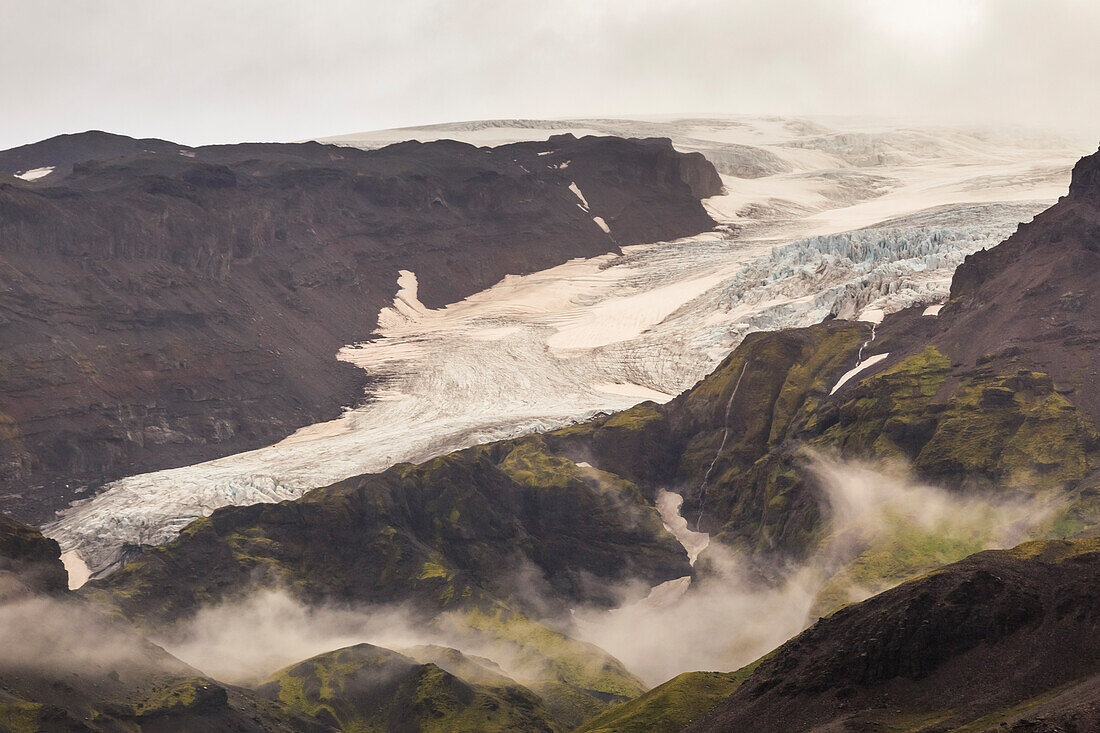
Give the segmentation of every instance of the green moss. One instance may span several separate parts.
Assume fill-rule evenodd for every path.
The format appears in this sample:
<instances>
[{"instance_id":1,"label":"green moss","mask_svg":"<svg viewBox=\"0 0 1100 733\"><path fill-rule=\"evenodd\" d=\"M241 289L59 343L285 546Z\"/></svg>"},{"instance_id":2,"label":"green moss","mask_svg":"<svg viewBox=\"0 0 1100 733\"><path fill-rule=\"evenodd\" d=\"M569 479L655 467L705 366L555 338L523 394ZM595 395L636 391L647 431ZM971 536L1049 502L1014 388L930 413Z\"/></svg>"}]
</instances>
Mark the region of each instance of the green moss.
<instances>
[{"instance_id":1,"label":"green moss","mask_svg":"<svg viewBox=\"0 0 1100 733\"><path fill-rule=\"evenodd\" d=\"M1100 538L1086 538L1073 540L1040 540L1023 543L1007 551L1011 555L1020 559L1040 559L1046 562L1058 563L1081 555L1100 552Z\"/></svg>"},{"instance_id":2,"label":"green moss","mask_svg":"<svg viewBox=\"0 0 1100 733\"><path fill-rule=\"evenodd\" d=\"M35 703L20 701L0 702L0 729L14 733L34 733L39 730L38 716L43 705Z\"/></svg>"},{"instance_id":3,"label":"green moss","mask_svg":"<svg viewBox=\"0 0 1100 733\"><path fill-rule=\"evenodd\" d=\"M780 391L772 406L771 429L768 440L770 445L784 439L791 425L799 414L815 414L821 401L813 394L827 394L834 373L848 356L857 350L863 336L859 327L829 331L821 340L816 340L808 353L788 370Z\"/></svg>"},{"instance_id":4,"label":"green moss","mask_svg":"<svg viewBox=\"0 0 1100 733\"><path fill-rule=\"evenodd\" d=\"M614 429L640 430L653 422L662 419L662 413L651 403L644 403L633 408L615 414L602 423L604 428Z\"/></svg>"},{"instance_id":5,"label":"green moss","mask_svg":"<svg viewBox=\"0 0 1100 733\"><path fill-rule=\"evenodd\" d=\"M930 346L923 351L863 381L851 390L849 400L840 407L838 422L827 429L823 435L813 441L815 445L836 447L845 453L868 457L889 458L912 454L919 445L921 434L931 418L926 409L930 400L943 386L950 370L950 361L934 347Z\"/></svg>"},{"instance_id":6,"label":"green moss","mask_svg":"<svg viewBox=\"0 0 1100 733\"><path fill-rule=\"evenodd\" d=\"M509 476L515 482L535 488L563 488L580 476L580 470L572 460L549 453L542 438L531 438L517 441L498 466L499 469Z\"/></svg>"},{"instance_id":7,"label":"green moss","mask_svg":"<svg viewBox=\"0 0 1100 733\"><path fill-rule=\"evenodd\" d=\"M877 593L983 550L993 542L993 538L981 531L967 529L930 531L898 521L896 526L830 578L818 593L811 610L811 616L827 616L847 604Z\"/></svg>"},{"instance_id":8,"label":"green moss","mask_svg":"<svg viewBox=\"0 0 1100 733\"><path fill-rule=\"evenodd\" d=\"M432 560L427 560L423 564L417 579L422 580L436 578L441 578L448 581L452 576L451 572L439 562Z\"/></svg>"},{"instance_id":9,"label":"green moss","mask_svg":"<svg viewBox=\"0 0 1100 733\"><path fill-rule=\"evenodd\" d=\"M432 662L421 664L406 656L389 650L364 644L320 655L280 671L259 690L295 713L337 723L339 731L391 731L400 721L400 727L430 732L450 731L468 733L512 730L551 731L548 714L532 693L501 676L501 682L492 687L466 682ZM464 660L457 651L442 649L443 654L451 653Z\"/></svg>"},{"instance_id":10,"label":"green moss","mask_svg":"<svg viewBox=\"0 0 1100 733\"><path fill-rule=\"evenodd\" d=\"M185 708L194 704L197 698L199 689L212 685L209 680L202 678L193 678L155 687L148 691L140 698L132 702L134 711L138 715L170 710L174 708Z\"/></svg>"},{"instance_id":11,"label":"green moss","mask_svg":"<svg viewBox=\"0 0 1100 733\"><path fill-rule=\"evenodd\" d=\"M577 733L670 733L681 730L704 715L735 692L770 655L767 655L733 672L689 672L681 674L636 698L612 707L579 728Z\"/></svg>"},{"instance_id":12,"label":"green moss","mask_svg":"<svg viewBox=\"0 0 1100 733\"><path fill-rule=\"evenodd\" d=\"M738 673L702 672L688 672L680 675L635 699L613 707L581 726L577 733L673 733L682 729L708 712L732 694L746 677Z\"/></svg>"},{"instance_id":13,"label":"green moss","mask_svg":"<svg viewBox=\"0 0 1100 733\"><path fill-rule=\"evenodd\" d=\"M490 656L514 660L515 667L524 670L524 676L518 680L544 698L547 706L557 719L564 724L574 726L604 709L608 704L636 697L646 690L645 685L618 661L596 646L575 640L503 607L487 610L478 609L453 614L450 622L481 638Z\"/></svg>"}]
</instances>

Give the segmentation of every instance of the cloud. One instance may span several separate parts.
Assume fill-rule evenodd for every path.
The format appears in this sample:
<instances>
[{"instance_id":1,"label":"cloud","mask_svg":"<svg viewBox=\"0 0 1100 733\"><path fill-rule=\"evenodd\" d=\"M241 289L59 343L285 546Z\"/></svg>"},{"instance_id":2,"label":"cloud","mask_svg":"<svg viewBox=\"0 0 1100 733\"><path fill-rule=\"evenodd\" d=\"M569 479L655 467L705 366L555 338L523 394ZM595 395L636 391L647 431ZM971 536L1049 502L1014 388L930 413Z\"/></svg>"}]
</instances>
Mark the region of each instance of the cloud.
<instances>
[{"instance_id":1,"label":"cloud","mask_svg":"<svg viewBox=\"0 0 1100 733\"><path fill-rule=\"evenodd\" d=\"M729 548L713 542L699 555L704 571L683 595L656 593L643 599L646 590L636 584L620 589L625 603L616 610L580 609L575 614L576 635L608 651L649 684L658 684L684 671L701 670L733 671L770 651L840 604L862 600L912 575L983 549L1013 547L1046 523L1065 500L1060 496L960 496L916 480L901 467L882 467L810 453L809 470L817 477L828 522L825 538L804 563L765 568L750 563ZM763 580L762 570L774 580Z\"/></svg>"},{"instance_id":2,"label":"cloud","mask_svg":"<svg viewBox=\"0 0 1100 733\"><path fill-rule=\"evenodd\" d=\"M47 0L8 4L0 34L0 64L25 71L0 78L7 113L0 145L6 147L59 133L96 127L194 144L252 139L291 140L384 127L478 118L674 113L745 113L865 115L1083 127L1096 132L1100 98L1093 78L1100 52L1091 35L1100 23L1100 6L1085 0L920 0L798 0L562 1L445 3L437 0L393 3L334 0L318 3L198 0L187 5L116 0L92 4Z\"/></svg>"}]
</instances>

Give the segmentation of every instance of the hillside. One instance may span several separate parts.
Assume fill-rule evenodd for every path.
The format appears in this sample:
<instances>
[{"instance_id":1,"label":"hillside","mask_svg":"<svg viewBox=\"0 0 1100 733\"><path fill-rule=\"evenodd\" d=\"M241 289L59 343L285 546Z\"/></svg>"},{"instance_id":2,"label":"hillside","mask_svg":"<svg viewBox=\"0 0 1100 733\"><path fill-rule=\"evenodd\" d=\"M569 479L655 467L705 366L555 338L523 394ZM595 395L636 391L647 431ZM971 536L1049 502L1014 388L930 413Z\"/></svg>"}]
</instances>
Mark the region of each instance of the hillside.
<instances>
[{"instance_id":1,"label":"hillside","mask_svg":"<svg viewBox=\"0 0 1100 733\"><path fill-rule=\"evenodd\" d=\"M1082 540L1070 542L1032 542L1008 551L987 551L842 610L821 621L768 656L730 697L687 731L757 730L761 731L846 730L1080 730L1094 730L1100 723L1098 624L1100 620L1100 600L1094 590L1100 578L1100 541Z\"/></svg>"}]
</instances>

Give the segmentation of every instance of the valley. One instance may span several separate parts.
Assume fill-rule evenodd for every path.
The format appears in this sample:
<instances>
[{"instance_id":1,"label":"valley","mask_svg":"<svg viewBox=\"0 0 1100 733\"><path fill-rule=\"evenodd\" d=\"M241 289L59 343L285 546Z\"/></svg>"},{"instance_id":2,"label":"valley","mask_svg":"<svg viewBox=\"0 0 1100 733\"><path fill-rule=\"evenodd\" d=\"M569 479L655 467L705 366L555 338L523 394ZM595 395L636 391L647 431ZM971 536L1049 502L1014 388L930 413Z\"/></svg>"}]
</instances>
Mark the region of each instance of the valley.
<instances>
[{"instance_id":1,"label":"valley","mask_svg":"<svg viewBox=\"0 0 1100 733\"><path fill-rule=\"evenodd\" d=\"M489 288L452 304L430 308L418 300L429 297L415 270L402 271L394 305L381 310L374 340L342 348L338 359L363 369L371 382L366 401L335 420L305 428L269 447L200 464L125 478L109 485L103 493L66 511L47 531L97 572L119 560L122 547L165 542L190 521L224 505L293 499L313 488L401 462L417 462L475 444L556 428L647 400L665 402L702 379L750 332L811 325L830 315L849 319L868 309L889 310L944 301L952 271L967 254L996 243L1058 196L1073 158L1068 145L986 132L902 130L848 133L794 120L687 120L675 123L609 122L600 130L629 134L670 134L679 150L706 153L722 172L723 193L703 200L719 227L713 232L664 243L628 246L619 252L581 259L528 275L510 275ZM729 163L735 156L776 159L776 170L748 172ZM552 168L569 162L553 140L536 151L539 163ZM507 144L546 130L503 125L489 128ZM479 143L478 133L449 126L421 137L446 136ZM875 186L852 189L852 180L876 178ZM586 206L584 190L573 183L576 204ZM588 128L579 122L558 132L583 133ZM369 139L334 140L367 146Z\"/></svg>"},{"instance_id":2,"label":"valley","mask_svg":"<svg viewBox=\"0 0 1100 733\"><path fill-rule=\"evenodd\" d=\"M1090 388L1098 323L1087 282L1095 275L1100 153L1077 161L1065 142L969 131L837 131L816 122L744 119L630 123L632 131L666 125L678 154L703 152L721 174L722 191L700 188L695 163L676 174L712 222L710 230L646 242L616 200L616 185L577 183L580 153L559 161L563 147L599 148L576 128L490 123L442 130L457 137L495 135L556 179L557 192L611 247L501 278L458 298L440 298L430 268L411 263L393 271L367 337L335 346L332 361L361 373L366 397L265 447L108 482L37 531L6 519L0 527L0 622L19 631L23 659L80 616L128 651L115 658L93 649L73 686L51 687L50 655L29 674L18 660L0 660L0 721L97 720L104 730L161 725L231 725L242 730L704 730L810 730L826 724L935 730L935 726L1027 725L1031 709L1088 727L1096 671L1090 646L1073 645L1097 618L1088 586L1100 517L1100 411ZM1035 666L1007 684L989 668L1029 654ZM548 129L561 136L522 144L509 137ZM1085 696L1059 711L1059 694L1072 689Z\"/></svg>"}]
</instances>

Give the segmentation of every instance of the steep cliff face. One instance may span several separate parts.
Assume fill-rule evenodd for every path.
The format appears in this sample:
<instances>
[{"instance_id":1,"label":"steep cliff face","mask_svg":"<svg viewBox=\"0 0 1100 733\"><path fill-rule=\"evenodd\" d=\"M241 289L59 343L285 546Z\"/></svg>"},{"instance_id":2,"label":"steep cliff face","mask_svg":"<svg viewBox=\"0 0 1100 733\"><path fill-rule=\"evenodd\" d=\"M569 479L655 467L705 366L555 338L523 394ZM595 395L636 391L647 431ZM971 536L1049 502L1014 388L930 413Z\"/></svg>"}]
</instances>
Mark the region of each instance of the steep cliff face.
<instances>
[{"instance_id":1,"label":"steep cliff face","mask_svg":"<svg viewBox=\"0 0 1100 733\"><path fill-rule=\"evenodd\" d=\"M455 142L401 144L370 152L332 146L255 144L195 148L89 133L55 139L11 152L9 169L74 164L35 182L0 182L0 471L9 511L39 522L78 491L123 475L194 462L270 443L360 400L369 375L333 358L340 346L370 337L378 311L393 298L399 269L416 271L421 301L434 308L487 287L509 273L528 272L629 244L693 235L712 226L698 199L721 188L714 170L702 157L677 154L666 140L556 137L549 141L486 150Z\"/></svg>"},{"instance_id":2,"label":"steep cliff face","mask_svg":"<svg viewBox=\"0 0 1100 733\"><path fill-rule=\"evenodd\" d=\"M29 591L54 595L63 593L68 590L68 575L60 559L60 551L57 543L43 536L36 530L0 514L0 582L3 586L14 585L10 587L0 587L0 600L16 592L23 593Z\"/></svg>"}]
</instances>

